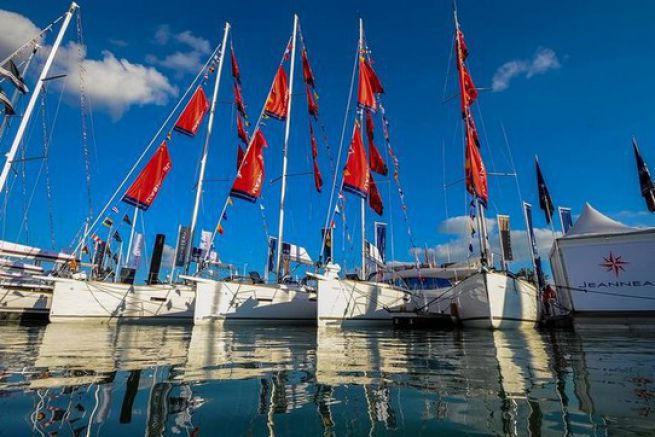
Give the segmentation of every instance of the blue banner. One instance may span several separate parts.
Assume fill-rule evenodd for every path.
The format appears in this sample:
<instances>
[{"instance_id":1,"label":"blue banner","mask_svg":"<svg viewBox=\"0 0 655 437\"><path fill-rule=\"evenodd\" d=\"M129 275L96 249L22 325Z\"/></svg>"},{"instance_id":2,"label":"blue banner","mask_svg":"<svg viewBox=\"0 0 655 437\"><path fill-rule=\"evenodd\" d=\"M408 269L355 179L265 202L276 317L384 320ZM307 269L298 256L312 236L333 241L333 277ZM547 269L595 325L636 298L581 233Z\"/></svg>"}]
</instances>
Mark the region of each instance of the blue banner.
<instances>
[{"instance_id":1,"label":"blue banner","mask_svg":"<svg viewBox=\"0 0 655 437\"><path fill-rule=\"evenodd\" d=\"M565 235L573 227L573 223L572 219L571 210L570 208L566 208L560 207L559 210L560 219L561 223L562 231Z\"/></svg>"},{"instance_id":2,"label":"blue banner","mask_svg":"<svg viewBox=\"0 0 655 437\"><path fill-rule=\"evenodd\" d=\"M381 257L383 263L386 261L386 255L385 257L386 249L386 237L387 223L375 222L375 244Z\"/></svg>"}]
</instances>

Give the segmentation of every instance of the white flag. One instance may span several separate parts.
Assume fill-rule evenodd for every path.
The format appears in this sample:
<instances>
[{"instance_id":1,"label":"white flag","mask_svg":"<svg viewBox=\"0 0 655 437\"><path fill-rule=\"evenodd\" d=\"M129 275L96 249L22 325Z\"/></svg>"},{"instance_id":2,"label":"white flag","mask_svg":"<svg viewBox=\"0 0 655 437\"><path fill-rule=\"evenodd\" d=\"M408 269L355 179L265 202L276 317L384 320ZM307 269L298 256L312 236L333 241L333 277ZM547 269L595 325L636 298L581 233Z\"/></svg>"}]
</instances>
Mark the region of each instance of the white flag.
<instances>
[{"instance_id":1,"label":"white flag","mask_svg":"<svg viewBox=\"0 0 655 437\"><path fill-rule=\"evenodd\" d=\"M141 233L135 233L132 245L129 266L131 268L138 269L140 265L141 259L143 254L144 244L144 235Z\"/></svg>"},{"instance_id":2,"label":"white flag","mask_svg":"<svg viewBox=\"0 0 655 437\"><path fill-rule=\"evenodd\" d=\"M202 230L201 235L200 243L200 247L201 257L206 259L209 255L209 253L211 249L211 244L212 232L210 231Z\"/></svg>"}]
</instances>

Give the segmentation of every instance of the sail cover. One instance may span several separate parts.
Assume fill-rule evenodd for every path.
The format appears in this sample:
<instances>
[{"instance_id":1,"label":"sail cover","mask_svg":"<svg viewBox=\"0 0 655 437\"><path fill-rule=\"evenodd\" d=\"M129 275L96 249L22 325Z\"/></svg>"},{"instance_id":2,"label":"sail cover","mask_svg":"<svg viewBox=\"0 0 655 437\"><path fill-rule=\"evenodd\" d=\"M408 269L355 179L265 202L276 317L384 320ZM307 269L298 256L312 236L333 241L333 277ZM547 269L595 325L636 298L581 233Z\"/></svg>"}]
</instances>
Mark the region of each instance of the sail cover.
<instances>
[{"instance_id":1,"label":"sail cover","mask_svg":"<svg viewBox=\"0 0 655 437\"><path fill-rule=\"evenodd\" d=\"M184 134L191 136L195 136L204 116L209 108L209 103L206 95L202 87L199 86L181 114L175 125L175 130Z\"/></svg>"},{"instance_id":2,"label":"sail cover","mask_svg":"<svg viewBox=\"0 0 655 437\"><path fill-rule=\"evenodd\" d=\"M29 91L22 78L18 69L13 60L9 60L4 66L5 67L0 67L0 77L4 78L10 81L20 92L24 94Z\"/></svg>"},{"instance_id":3,"label":"sail cover","mask_svg":"<svg viewBox=\"0 0 655 437\"><path fill-rule=\"evenodd\" d=\"M369 62L362 57L359 62L359 72L358 95L358 105L374 112L377 110L376 95L385 92L380 81Z\"/></svg>"},{"instance_id":4,"label":"sail cover","mask_svg":"<svg viewBox=\"0 0 655 437\"><path fill-rule=\"evenodd\" d=\"M356 122L346 164L344 171L343 189L359 196L366 198L369 191L370 176L368 163L363 143L361 137L361 129L360 124Z\"/></svg>"},{"instance_id":5,"label":"sail cover","mask_svg":"<svg viewBox=\"0 0 655 437\"><path fill-rule=\"evenodd\" d=\"M11 102L11 101L8 96L4 93L2 89L0 87L0 101L4 106L4 111L5 115L14 115L15 111Z\"/></svg>"},{"instance_id":6,"label":"sail cover","mask_svg":"<svg viewBox=\"0 0 655 437\"><path fill-rule=\"evenodd\" d=\"M285 120L287 115L289 92L286 73L282 65L280 65L276 75L270 92L266 102L265 111L266 115L281 120Z\"/></svg>"},{"instance_id":7,"label":"sail cover","mask_svg":"<svg viewBox=\"0 0 655 437\"><path fill-rule=\"evenodd\" d=\"M369 206L379 215L383 215L383 205L381 196L373 178L372 175L369 175L370 182L369 187Z\"/></svg>"},{"instance_id":8,"label":"sail cover","mask_svg":"<svg viewBox=\"0 0 655 437\"><path fill-rule=\"evenodd\" d=\"M136 179L123 196L122 200L127 203L145 211L150 207L160 190L166 176L171 169L172 165L166 142L164 140L155 153Z\"/></svg>"},{"instance_id":9,"label":"sail cover","mask_svg":"<svg viewBox=\"0 0 655 437\"><path fill-rule=\"evenodd\" d=\"M264 167L263 150L267 145L266 140L261 130L257 129L254 135L252 142L248 148L241 166L231 189L231 196L237 197L254 203L260 195L264 176Z\"/></svg>"}]
</instances>

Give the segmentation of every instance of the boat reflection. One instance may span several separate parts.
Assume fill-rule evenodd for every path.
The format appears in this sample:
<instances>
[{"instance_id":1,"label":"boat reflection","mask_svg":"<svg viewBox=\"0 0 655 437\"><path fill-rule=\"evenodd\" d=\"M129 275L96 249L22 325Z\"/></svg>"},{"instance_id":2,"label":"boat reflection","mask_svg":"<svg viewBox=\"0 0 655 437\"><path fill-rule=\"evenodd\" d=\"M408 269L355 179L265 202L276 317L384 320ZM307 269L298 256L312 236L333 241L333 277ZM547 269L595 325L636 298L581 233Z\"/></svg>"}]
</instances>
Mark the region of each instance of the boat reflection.
<instances>
[{"instance_id":1,"label":"boat reflection","mask_svg":"<svg viewBox=\"0 0 655 437\"><path fill-rule=\"evenodd\" d=\"M37 328L3 327L0 333L0 409L10 412L0 416L3 425L19 434L27 432L25 417L33 434L91 434L121 432L152 435L207 432L218 429L230 434L322 433L327 435L387 433L397 431L408 433L487 433L513 435L558 434L620 434L626 431L643 432L652 426L653 378L652 337L610 334L584 338L573 332L503 331L457 331L453 332L284 328L244 326L228 328L210 324L191 327L171 326L76 324L59 323Z\"/></svg>"}]
</instances>

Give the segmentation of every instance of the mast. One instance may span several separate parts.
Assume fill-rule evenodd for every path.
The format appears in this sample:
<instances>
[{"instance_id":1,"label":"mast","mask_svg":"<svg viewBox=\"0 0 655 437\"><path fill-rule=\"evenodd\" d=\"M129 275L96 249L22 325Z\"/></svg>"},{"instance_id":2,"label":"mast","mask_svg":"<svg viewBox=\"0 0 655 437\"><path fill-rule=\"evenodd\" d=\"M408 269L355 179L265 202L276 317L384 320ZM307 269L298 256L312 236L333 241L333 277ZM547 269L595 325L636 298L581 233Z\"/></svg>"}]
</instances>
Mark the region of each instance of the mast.
<instances>
[{"instance_id":1,"label":"mast","mask_svg":"<svg viewBox=\"0 0 655 437\"><path fill-rule=\"evenodd\" d=\"M366 280L366 221L365 223L366 215L366 198L362 197L360 200L361 229L361 267L360 278L362 281ZM359 18L359 56L365 56L364 30L363 19ZM363 142L363 114L364 109L360 107L359 114L359 121L362 128L360 130Z\"/></svg>"},{"instance_id":2,"label":"mast","mask_svg":"<svg viewBox=\"0 0 655 437\"><path fill-rule=\"evenodd\" d=\"M294 15L290 65L289 92L287 106L287 115L285 123L282 169L280 197L278 233L276 257L276 274L278 281L281 279L281 268L283 241L284 219L284 207L286 191L286 186L288 159L288 146L290 130L291 116L291 109L293 92L294 74L295 61L296 43L298 24L298 16Z\"/></svg>"},{"instance_id":3,"label":"mast","mask_svg":"<svg viewBox=\"0 0 655 437\"><path fill-rule=\"evenodd\" d=\"M188 275L191 261L191 254L197 222L197 219L201 198L208 153L209 144L211 136L221 75L226 49L227 40L230 29L230 25L227 21L225 24L218 67L216 71L216 76L208 121L206 134L201 157L199 174L196 189L195 199L190 228L190 243L187 249L185 271Z\"/></svg>"},{"instance_id":4,"label":"mast","mask_svg":"<svg viewBox=\"0 0 655 437\"><path fill-rule=\"evenodd\" d=\"M480 258L482 267L488 266L488 247L487 249L488 234L486 224L484 204L476 192L474 199L476 210L479 243L480 249ZM464 55L461 48L459 38L460 28L457 13L456 3L454 1L453 6L453 13L456 32L456 42L458 70L460 85L460 93L464 96L466 92L464 84ZM465 143L469 141L469 133L471 126L468 119L472 117L468 103L464 109L463 115L466 135Z\"/></svg>"},{"instance_id":5,"label":"mast","mask_svg":"<svg viewBox=\"0 0 655 437\"><path fill-rule=\"evenodd\" d=\"M21 143L31 116L43 86L44 81L47 76L56 54L60 46L73 14L79 6L73 1L64 17L64 20L54 43L35 86L18 128L13 142L6 156L6 160L0 175L0 192L3 191L16 154Z\"/></svg>"}]
</instances>

